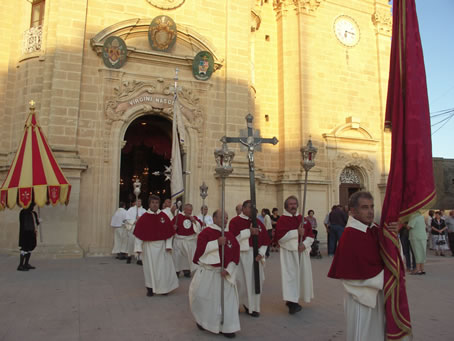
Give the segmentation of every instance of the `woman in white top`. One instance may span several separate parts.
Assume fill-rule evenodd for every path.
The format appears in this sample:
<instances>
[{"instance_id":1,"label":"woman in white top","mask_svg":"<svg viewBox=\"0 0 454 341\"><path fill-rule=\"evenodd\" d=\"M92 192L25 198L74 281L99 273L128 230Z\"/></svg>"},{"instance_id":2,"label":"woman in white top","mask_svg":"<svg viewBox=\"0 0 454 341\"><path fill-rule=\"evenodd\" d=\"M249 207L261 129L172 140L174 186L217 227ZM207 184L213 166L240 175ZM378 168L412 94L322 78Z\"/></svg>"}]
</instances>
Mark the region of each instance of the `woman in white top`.
<instances>
[{"instance_id":1,"label":"woman in white top","mask_svg":"<svg viewBox=\"0 0 454 341\"><path fill-rule=\"evenodd\" d=\"M273 237L272 234L272 230L273 226L272 225L271 214L269 210L270 209L265 208L263 210L262 208L261 214L264 220L264 224L269 235L270 239L274 238ZM266 257L269 257L270 247L269 245L266 251Z\"/></svg>"}]
</instances>

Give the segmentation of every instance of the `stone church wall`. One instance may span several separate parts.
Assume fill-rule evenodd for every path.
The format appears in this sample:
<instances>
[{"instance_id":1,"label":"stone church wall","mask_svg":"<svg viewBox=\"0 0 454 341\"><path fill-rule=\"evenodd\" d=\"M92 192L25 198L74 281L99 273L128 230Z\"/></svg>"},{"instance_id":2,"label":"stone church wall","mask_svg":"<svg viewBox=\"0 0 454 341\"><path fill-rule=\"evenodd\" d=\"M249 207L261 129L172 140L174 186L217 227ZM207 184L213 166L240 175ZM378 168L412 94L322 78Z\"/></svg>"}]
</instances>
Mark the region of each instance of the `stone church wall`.
<instances>
[{"instance_id":1,"label":"stone church wall","mask_svg":"<svg viewBox=\"0 0 454 341\"><path fill-rule=\"evenodd\" d=\"M235 136L246 126L245 117L248 111L255 115L254 125L264 137L278 137L278 146L264 145L256 157L257 206L283 209L283 200L291 193L302 199L304 174L301 165L300 149L311 138L318 151L315 167L310 171L306 210L314 209L321 229L323 218L331 206L339 201L340 174L345 167L355 167L361 175L361 187L372 191L381 202L389 160L389 134L383 132L391 31L389 6L385 0L357 0L345 5L345 1L236 0L227 2L211 0L187 0L175 9L165 10L151 4L167 4L165 0L155 0L135 2L116 0L91 0L87 2L55 0L46 0L41 51L24 55L20 50L22 32L29 28L30 3L8 0L0 5L1 11L11 13L0 20L0 31L6 38L6 48L0 51L0 172L3 179L14 155L23 127L30 99L37 101L38 118L63 169L73 186L69 207L41 208L44 222L42 253L63 256L100 255L110 253L113 238L109 223L119 201L120 155L127 126L136 118L151 113L171 119L170 106L163 105L159 110L146 103L126 105L124 111L115 111L122 103L122 96L138 99L143 88L152 87L161 98L170 98L165 89L172 84L178 66L185 126L188 138L185 148L187 167L192 173L186 177L186 201L193 203L197 212L200 206L199 187L204 180L209 187L208 198L210 212L220 204L220 180L214 176L214 149L220 147L219 138L224 135ZM232 217L235 205L250 197L246 153L237 146L230 145L235 152L234 172L227 180L226 208ZM170 16L180 29L175 48L170 53L154 54L148 42L147 27L153 18L163 14ZM103 63L99 48L106 36L119 34L131 49L126 63L121 69L109 69ZM355 19L360 31L360 40L355 46L347 48L338 41L333 30L334 21L341 14ZM200 49L207 49L215 55L217 69L208 81L196 80L192 74L192 59ZM17 210L1 213L5 219L0 223L0 249L14 250L17 242ZM321 230L320 239L326 238Z\"/></svg>"}]
</instances>

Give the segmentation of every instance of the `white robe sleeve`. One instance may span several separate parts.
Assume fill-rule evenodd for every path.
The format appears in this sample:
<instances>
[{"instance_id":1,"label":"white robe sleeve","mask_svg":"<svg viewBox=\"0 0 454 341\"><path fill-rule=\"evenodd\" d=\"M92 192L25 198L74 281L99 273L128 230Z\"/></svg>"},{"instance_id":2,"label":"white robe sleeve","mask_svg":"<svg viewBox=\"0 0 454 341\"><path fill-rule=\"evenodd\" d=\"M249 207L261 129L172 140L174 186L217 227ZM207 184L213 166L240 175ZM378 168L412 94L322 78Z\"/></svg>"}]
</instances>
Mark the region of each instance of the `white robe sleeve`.
<instances>
[{"instance_id":1,"label":"white robe sleeve","mask_svg":"<svg viewBox=\"0 0 454 341\"><path fill-rule=\"evenodd\" d=\"M249 243L250 233L250 229L243 229L237 237L236 237L240 245L240 251L248 251L249 249Z\"/></svg>"},{"instance_id":2,"label":"white robe sleeve","mask_svg":"<svg viewBox=\"0 0 454 341\"><path fill-rule=\"evenodd\" d=\"M216 264L220 263L219 250L219 246L218 241L217 239L207 243L205 250L205 251L201 257L199 258L199 262L207 265Z\"/></svg>"},{"instance_id":3,"label":"white robe sleeve","mask_svg":"<svg viewBox=\"0 0 454 341\"><path fill-rule=\"evenodd\" d=\"M286 233L279 241L279 245L284 248L290 251L297 251L298 249L298 231L296 228L295 230L291 230Z\"/></svg>"},{"instance_id":4,"label":"white robe sleeve","mask_svg":"<svg viewBox=\"0 0 454 341\"><path fill-rule=\"evenodd\" d=\"M354 300L362 304L371 308L375 308L377 300L377 295L379 291L383 289L384 283L384 269L379 274L374 277L364 280L342 280L343 285L346 291L352 296Z\"/></svg>"},{"instance_id":5,"label":"white robe sleeve","mask_svg":"<svg viewBox=\"0 0 454 341\"><path fill-rule=\"evenodd\" d=\"M237 265L233 262L230 262L226 268L224 269L227 271L228 275L226 276L226 280L233 284L234 286L235 282L236 276L235 277Z\"/></svg>"},{"instance_id":6,"label":"white robe sleeve","mask_svg":"<svg viewBox=\"0 0 454 341\"><path fill-rule=\"evenodd\" d=\"M314 240L314 238L310 237L306 237L306 239L302 242L305 247L304 253L305 251L308 255L311 251L311 245L313 244Z\"/></svg>"},{"instance_id":7,"label":"white robe sleeve","mask_svg":"<svg viewBox=\"0 0 454 341\"><path fill-rule=\"evenodd\" d=\"M197 221L196 220L193 224L193 229L196 234L199 234L201 231L201 226L199 222Z\"/></svg>"},{"instance_id":8,"label":"white robe sleeve","mask_svg":"<svg viewBox=\"0 0 454 341\"><path fill-rule=\"evenodd\" d=\"M259 255L260 255L264 258L261 259L264 259L266 254L267 246L264 245L260 247L258 251Z\"/></svg>"},{"instance_id":9,"label":"white robe sleeve","mask_svg":"<svg viewBox=\"0 0 454 341\"><path fill-rule=\"evenodd\" d=\"M173 243L173 236L165 240L165 248L168 249L173 249L172 245Z\"/></svg>"}]
</instances>

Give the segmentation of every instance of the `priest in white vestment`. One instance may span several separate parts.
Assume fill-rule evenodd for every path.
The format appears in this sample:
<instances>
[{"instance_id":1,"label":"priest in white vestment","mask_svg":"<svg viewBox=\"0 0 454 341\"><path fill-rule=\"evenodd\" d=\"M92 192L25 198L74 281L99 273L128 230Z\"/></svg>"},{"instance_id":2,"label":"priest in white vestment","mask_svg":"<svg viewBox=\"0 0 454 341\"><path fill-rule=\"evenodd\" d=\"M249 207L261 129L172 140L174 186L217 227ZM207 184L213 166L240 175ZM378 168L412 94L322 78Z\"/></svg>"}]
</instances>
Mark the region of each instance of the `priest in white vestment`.
<instances>
[{"instance_id":1,"label":"priest in white vestment","mask_svg":"<svg viewBox=\"0 0 454 341\"><path fill-rule=\"evenodd\" d=\"M252 227L252 223L251 219L252 213L252 202L248 200L242 204L242 213L231 220L229 224L229 230L237 239L240 245L240 261L237 272L237 282L240 301L244 308L247 314L253 317L260 317L260 309L261 293L263 289L265 258L267 248L270 243L270 238L263 223L257 220L257 228ZM256 294L255 289L254 260L253 243L253 235L256 235L258 240L258 254L256 258L259 266L259 277L260 293Z\"/></svg>"},{"instance_id":2,"label":"priest in white vestment","mask_svg":"<svg viewBox=\"0 0 454 341\"><path fill-rule=\"evenodd\" d=\"M120 206L116 211L112 217L111 222L111 227L114 228L114 244L112 254L117 254L117 259L124 259L125 257L122 252L122 244L124 244L127 237L126 230L124 227L124 224L127 216L127 212L125 208L126 206L124 202L120 202Z\"/></svg>"},{"instance_id":3,"label":"priest in white vestment","mask_svg":"<svg viewBox=\"0 0 454 341\"><path fill-rule=\"evenodd\" d=\"M186 203L183 208L183 212L176 215L172 221L173 225L176 230L176 233L174 238L173 255L176 272L184 271L184 277L191 277L190 273L194 271L196 266L193 262L193 259L197 244L197 236L201 229L201 225L197 218L192 215L193 208L192 204Z\"/></svg>"},{"instance_id":4,"label":"priest in white vestment","mask_svg":"<svg viewBox=\"0 0 454 341\"><path fill-rule=\"evenodd\" d=\"M379 227L373 223L374 215L374 204L372 195L367 192L357 192L350 197L349 204L349 210L350 216L337 248L328 276L341 280L345 291L344 307L347 325L346 336L346 341L385 341L385 326L386 322L383 291L384 283L384 264L380 255L379 236ZM387 226L390 231L397 232L397 223ZM403 340L412 340L407 335Z\"/></svg>"},{"instance_id":5,"label":"priest in white vestment","mask_svg":"<svg viewBox=\"0 0 454 341\"><path fill-rule=\"evenodd\" d=\"M142 241L143 257L143 268L145 281L145 285L147 289L147 296L152 296L155 294L166 294L172 291L178 287L178 279L176 275L171 253L172 249L172 241L175 231L171 222L167 215L159 209L160 198L155 195L151 195L149 199L149 210L140 217L136 224L134 232L135 236Z\"/></svg>"},{"instance_id":6,"label":"priest in white vestment","mask_svg":"<svg viewBox=\"0 0 454 341\"><path fill-rule=\"evenodd\" d=\"M284 207L284 212L277 222L275 234L275 238L278 242L280 246L280 257L283 298L289 310L289 315L301 311L302 307L299 303L300 297L304 302L308 303L314 298L312 272L310 256L311 246L314 240L314 236L312 231L312 227L309 221L305 219L303 224L303 217L297 213L298 207L298 199L294 196L290 196L285 200Z\"/></svg>"},{"instance_id":7,"label":"priest in white vestment","mask_svg":"<svg viewBox=\"0 0 454 341\"><path fill-rule=\"evenodd\" d=\"M162 211L167 214L170 220L171 220L174 218L174 214L176 209L176 206L171 204L171 199L167 198L168 199L165 199L162 205Z\"/></svg>"},{"instance_id":8,"label":"priest in white vestment","mask_svg":"<svg viewBox=\"0 0 454 341\"><path fill-rule=\"evenodd\" d=\"M128 255L127 259L127 263L131 263L132 256L136 255L138 265L141 264L140 254L142 251L142 242L134 236L135 222L147 211L142 207L142 203L141 199L139 199L132 204L134 205L130 207L127 212L126 224L125 224L127 232L126 252Z\"/></svg>"},{"instance_id":9,"label":"priest in white vestment","mask_svg":"<svg viewBox=\"0 0 454 341\"><path fill-rule=\"evenodd\" d=\"M197 217L200 221L202 224L201 229L202 229L207 226L213 224L213 220L212 216L208 214L208 206L206 205L202 205L201 208L201 214L197 215Z\"/></svg>"},{"instance_id":10,"label":"priest in white vestment","mask_svg":"<svg viewBox=\"0 0 454 341\"><path fill-rule=\"evenodd\" d=\"M190 285L189 292L189 298L190 308L199 329L209 331L213 333L220 333L229 338L235 337L235 333L240 330L239 313L238 314L239 304L235 278L236 268L239 261L239 245L235 237L229 232L225 232L225 237L221 237L222 211L218 209L213 215L214 224L208 226L198 235L196 252L193 260L198 266ZM221 307L221 281L224 281L224 304L223 323L221 323L222 316ZM224 260L225 270L221 273L221 246L224 245ZM225 214L225 225L227 222L227 214Z\"/></svg>"}]
</instances>

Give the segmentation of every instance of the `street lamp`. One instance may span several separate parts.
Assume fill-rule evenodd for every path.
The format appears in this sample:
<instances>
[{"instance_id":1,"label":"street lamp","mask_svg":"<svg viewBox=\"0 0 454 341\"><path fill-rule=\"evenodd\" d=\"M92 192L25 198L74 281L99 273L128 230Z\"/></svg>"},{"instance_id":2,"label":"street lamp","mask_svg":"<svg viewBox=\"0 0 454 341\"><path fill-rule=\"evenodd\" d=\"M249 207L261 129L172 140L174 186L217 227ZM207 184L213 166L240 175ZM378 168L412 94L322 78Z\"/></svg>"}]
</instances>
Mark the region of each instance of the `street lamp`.
<instances>
[{"instance_id":1,"label":"street lamp","mask_svg":"<svg viewBox=\"0 0 454 341\"><path fill-rule=\"evenodd\" d=\"M302 214L304 220L306 201L307 186L308 174L309 170L315 166L315 159L317 152L317 148L313 147L311 139L309 136L309 140L306 146L301 148L302 159L301 163L305 171L304 194L303 199Z\"/></svg>"},{"instance_id":2,"label":"street lamp","mask_svg":"<svg viewBox=\"0 0 454 341\"><path fill-rule=\"evenodd\" d=\"M208 186L207 186L204 181L200 187L199 186L200 190L200 195L203 201L202 209L203 223L205 226L205 215L204 211L205 205L205 200L207 196Z\"/></svg>"},{"instance_id":3,"label":"street lamp","mask_svg":"<svg viewBox=\"0 0 454 341\"><path fill-rule=\"evenodd\" d=\"M226 139L224 136L221 140L223 146L219 149L216 149L214 153L216 164L215 172L221 177L222 190L221 191L221 207L222 215L221 234L224 238L225 222L225 179L231 174L233 170L232 163L235 153L231 150L228 149ZM224 321L224 280L225 279L221 278L221 326ZM224 244L221 247L221 274L224 270Z\"/></svg>"}]
</instances>

